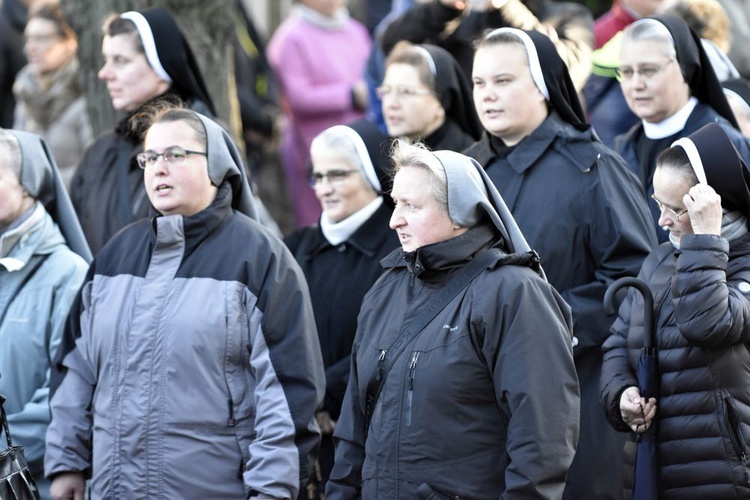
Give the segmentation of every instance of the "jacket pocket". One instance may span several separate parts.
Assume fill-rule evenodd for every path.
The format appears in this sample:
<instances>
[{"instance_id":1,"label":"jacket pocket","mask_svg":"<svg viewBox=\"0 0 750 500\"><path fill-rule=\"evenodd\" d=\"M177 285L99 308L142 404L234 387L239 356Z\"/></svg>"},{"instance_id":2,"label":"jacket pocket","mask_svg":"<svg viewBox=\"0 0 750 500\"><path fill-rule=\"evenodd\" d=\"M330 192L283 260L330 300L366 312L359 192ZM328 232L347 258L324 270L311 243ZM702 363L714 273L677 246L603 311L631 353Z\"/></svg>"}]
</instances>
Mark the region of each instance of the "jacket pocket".
<instances>
[{"instance_id":1,"label":"jacket pocket","mask_svg":"<svg viewBox=\"0 0 750 500\"><path fill-rule=\"evenodd\" d=\"M746 444L740 429L740 422L737 411L736 405L731 397L724 397L724 418L732 444L739 460L743 465L747 466Z\"/></svg>"},{"instance_id":2,"label":"jacket pocket","mask_svg":"<svg viewBox=\"0 0 750 500\"><path fill-rule=\"evenodd\" d=\"M420 499L425 500L444 500L449 499L456 500L460 500L463 498L457 494L453 494L440 490L438 490L426 483L423 483L418 486L417 491Z\"/></svg>"}]
</instances>

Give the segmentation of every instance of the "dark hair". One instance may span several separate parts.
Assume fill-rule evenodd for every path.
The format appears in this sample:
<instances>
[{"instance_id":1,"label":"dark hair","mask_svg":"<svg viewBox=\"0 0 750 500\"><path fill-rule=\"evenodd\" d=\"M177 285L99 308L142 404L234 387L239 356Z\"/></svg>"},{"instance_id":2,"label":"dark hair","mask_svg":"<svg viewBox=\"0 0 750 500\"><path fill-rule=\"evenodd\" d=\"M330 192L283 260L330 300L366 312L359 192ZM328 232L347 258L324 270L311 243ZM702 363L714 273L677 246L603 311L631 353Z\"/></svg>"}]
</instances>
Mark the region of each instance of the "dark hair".
<instances>
[{"instance_id":1,"label":"dark hair","mask_svg":"<svg viewBox=\"0 0 750 500\"><path fill-rule=\"evenodd\" d=\"M103 24L102 29L105 36L113 37L119 35L130 35L133 40L134 47L137 52L145 53L145 50L136 26L133 21L121 17L117 14L112 14L106 18Z\"/></svg>"},{"instance_id":2,"label":"dark hair","mask_svg":"<svg viewBox=\"0 0 750 500\"><path fill-rule=\"evenodd\" d=\"M698 183L698 179L688 157L688 156L684 148L680 146L673 146L664 150L657 156L656 161L657 168L662 168L671 169L678 172L691 181L691 185L694 185Z\"/></svg>"},{"instance_id":3,"label":"dark hair","mask_svg":"<svg viewBox=\"0 0 750 500\"><path fill-rule=\"evenodd\" d=\"M52 22L55 26L59 36L65 40L77 40L77 35L67 21L58 0L45 0L35 4L29 11L28 20L35 18L46 20Z\"/></svg>"}]
</instances>

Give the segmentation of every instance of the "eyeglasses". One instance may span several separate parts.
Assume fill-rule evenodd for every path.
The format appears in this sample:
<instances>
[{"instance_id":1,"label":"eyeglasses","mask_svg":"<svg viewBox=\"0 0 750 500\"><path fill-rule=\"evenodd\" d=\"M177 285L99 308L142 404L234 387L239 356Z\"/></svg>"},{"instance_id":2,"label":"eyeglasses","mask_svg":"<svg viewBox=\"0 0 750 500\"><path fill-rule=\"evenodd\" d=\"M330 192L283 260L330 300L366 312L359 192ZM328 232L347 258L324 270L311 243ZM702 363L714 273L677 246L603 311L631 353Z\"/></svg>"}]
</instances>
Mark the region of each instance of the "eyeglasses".
<instances>
[{"instance_id":1,"label":"eyeglasses","mask_svg":"<svg viewBox=\"0 0 750 500\"><path fill-rule=\"evenodd\" d=\"M63 39L60 35L56 33L51 34L41 35L24 35L24 44L35 43L41 45L49 44L49 43Z\"/></svg>"},{"instance_id":2,"label":"eyeglasses","mask_svg":"<svg viewBox=\"0 0 750 500\"><path fill-rule=\"evenodd\" d=\"M353 169L351 170L331 170L325 173L314 172L309 175L308 180L310 187L315 188L321 184L326 178L330 184L335 186L339 185L349 176L354 173L360 171L357 169Z\"/></svg>"},{"instance_id":3,"label":"eyeglasses","mask_svg":"<svg viewBox=\"0 0 750 500\"><path fill-rule=\"evenodd\" d=\"M674 218L676 222L680 222L680 217L688 212L687 209L676 211L663 203L652 193L651 197L657 205L660 211L668 211Z\"/></svg>"},{"instance_id":4,"label":"eyeglasses","mask_svg":"<svg viewBox=\"0 0 750 500\"><path fill-rule=\"evenodd\" d=\"M639 68L634 68L626 66L624 67L620 67L615 70L617 79L620 81L630 81L635 75L639 75L643 80L650 80L654 78L659 74L671 63L676 59L670 58L667 62L661 65L655 65L651 64L642 66Z\"/></svg>"},{"instance_id":5,"label":"eyeglasses","mask_svg":"<svg viewBox=\"0 0 750 500\"><path fill-rule=\"evenodd\" d=\"M192 154L198 155L207 156L207 152L203 152L187 150L179 146L172 146L167 148L161 153L157 153L153 151L145 151L138 154L136 158L139 166L143 169L155 165L159 157L163 157L168 164L178 164L184 162L187 157Z\"/></svg>"},{"instance_id":6,"label":"eyeglasses","mask_svg":"<svg viewBox=\"0 0 750 500\"><path fill-rule=\"evenodd\" d=\"M394 95L399 98L410 98L419 95L433 94L433 92L426 89L418 89L411 87L401 85L395 86L383 85L376 88L375 92L381 100L387 96Z\"/></svg>"}]
</instances>

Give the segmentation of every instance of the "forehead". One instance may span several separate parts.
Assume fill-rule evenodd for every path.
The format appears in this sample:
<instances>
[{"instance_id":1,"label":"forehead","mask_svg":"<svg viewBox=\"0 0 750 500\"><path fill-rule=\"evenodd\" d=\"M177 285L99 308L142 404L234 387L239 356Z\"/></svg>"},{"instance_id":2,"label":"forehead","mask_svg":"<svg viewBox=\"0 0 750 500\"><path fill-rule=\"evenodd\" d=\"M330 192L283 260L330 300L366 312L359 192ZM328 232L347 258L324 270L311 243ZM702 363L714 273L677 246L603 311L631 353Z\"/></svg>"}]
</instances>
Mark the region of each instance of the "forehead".
<instances>
[{"instance_id":1,"label":"forehead","mask_svg":"<svg viewBox=\"0 0 750 500\"><path fill-rule=\"evenodd\" d=\"M681 198L692 186L692 179L688 174L681 170L668 165L658 165L654 173L653 182L654 192L657 197L664 198L662 201L667 202L670 198L677 199L681 203Z\"/></svg>"},{"instance_id":2,"label":"forehead","mask_svg":"<svg viewBox=\"0 0 750 500\"><path fill-rule=\"evenodd\" d=\"M630 65L645 64L663 62L664 58L670 55L672 48L669 43L659 40L647 40L624 40L620 52L620 65Z\"/></svg>"},{"instance_id":3,"label":"forehead","mask_svg":"<svg viewBox=\"0 0 750 500\"><path fill-rule=\"evenodd\" d=\"M384 78L384 82L391 82L415 84L423 83L418 70L414 65L398 62L396 63L392 63L387 67Z\"/></svg>"},{"instance_id":4,"label":"forehead","mask_svg":"<svg viewBox=\"0 0 750 500\"><path fill-rule=\"evenodd\" d=\"M153 149L178 145L184 148L189 149L202 145L194 129L184 121L158 122L151 126L146 135L144 142L144 149Z\"/></svg>"},{"instance_id":5,"label":"forehead","mask_svg":"<svg viewBox=\"0 0 750 500\"><path fill-rule=\"evenodd\" d=\"M530 74L528 70L529 65L525 47L520 43L509 42L511 43L500 43L484 46L478 49L475 56L472 74L476 76L488 75L500 73L514 73L525 72Z\"/></svg>"},{"instance_id":6,"label":"forehead","mask_svg":"<svg viewBox=\"0 0 750 500\"><path fill-rule=\"evenodd\" d=\"M53 21L46 19L35 17L29 20L26 25L24 32L26 35L53 34L57 34L57 26Z\"/></svg>"},{"instance_id":7,"label":"forehead","mask_svg":"<svg viewBox=\"0 0 750 500\"><path fill-rule=\"evenodd\" d=\"M102 42L102 52L106 54L140 54L136 41L137 33L124 33L112 36L108 35L105 35Z\"/></svg>"},{"instance_id":8,"label":"forehead","mask_svg":"<svg viewBox=\"0 0 750 500\"><path fill-rule=\"evenodd\" d=\"M402 165L394 176L392 192L392 197L404 198L408 197L411 198L423 196L427 196L429 187L429 173L425 168L411 165Z\"/></svg>"}]
</instances>

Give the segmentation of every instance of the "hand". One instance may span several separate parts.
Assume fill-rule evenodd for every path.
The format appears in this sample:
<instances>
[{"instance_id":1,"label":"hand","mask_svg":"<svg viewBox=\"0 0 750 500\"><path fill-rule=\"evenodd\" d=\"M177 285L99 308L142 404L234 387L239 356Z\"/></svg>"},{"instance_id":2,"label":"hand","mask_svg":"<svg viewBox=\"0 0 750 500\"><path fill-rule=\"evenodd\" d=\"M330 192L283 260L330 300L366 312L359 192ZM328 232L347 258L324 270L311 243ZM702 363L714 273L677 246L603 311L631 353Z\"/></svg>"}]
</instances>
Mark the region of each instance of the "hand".
<instances>
[{"instance_id":1,"label":"hand","mask_svg":"<svg viewBox=\"0 0 750 500\"><path fill-rule=\"evenodd\" d=\"M369 103L369 96L367 84L363 81L359 81L354 84L352 88L353 104L356 110L364 111L368 109Z\"/></svg>"},{"instance_id":2,"label":"hand","mask_svg":"<svg viewBox=\"0 0 750 500\"><path fill-rule=\"evenodd\" d=\"M682 199L688 212L694 234L704 234L721 235L721 227L722 215L721 198L712 187L706 184L695 184Z\"/></svg>"},{"instance_id":3,"label":"hand","mask_svg":"<svg viewBox=\"0 0 750 500\"><path fill-rule=\"evenodd\" d=\"M327 411L323 410L316 414L316 419L321 430L321 434L331 434L334 432L336 425L336 421L331 418L330 414Z\"/></svg>"},{"instance_id":4,"label":"hand","mask_svg":"<svg viewBox=\"0 0 750 500\"><path fill-rule=\"evenodd\" d=\"M51 483L50 493L53 500L84 500L85 478L82 472L64 472L55 476Z\"/></svg>"},{"instance_id":5,"label":"hand","mask_svg":"<svg viewBox=\"0 0 750 500\"><path fill-rule=\"evenodd\" d=\"M467 7L468 0L440 0L440 3L446 6L454 9L463 11Z\"/></svg>"},{"instance_id":6,"label":"hand","mask_svg":"<svg viewBox=\"0 0 750 500\"><path fill-rule=\"evenodd\" d=\"M624 422L636 433L642 433L648 430L656 414L656 399L651 397L648 401L640 395L639 389L632 385L621 394L620 405L621 416Z\"/></svg>"}]
</instances>

